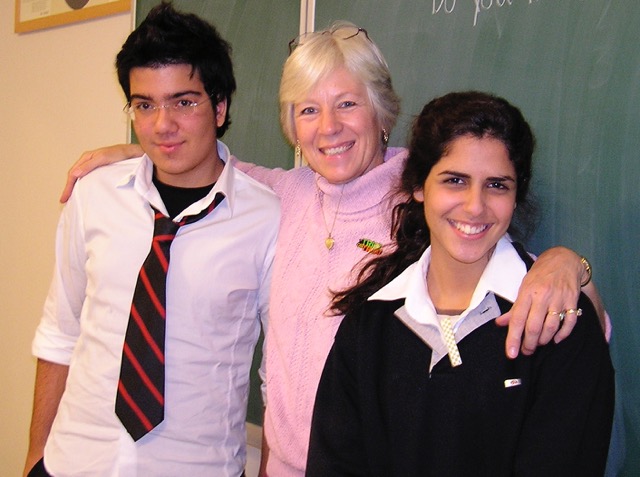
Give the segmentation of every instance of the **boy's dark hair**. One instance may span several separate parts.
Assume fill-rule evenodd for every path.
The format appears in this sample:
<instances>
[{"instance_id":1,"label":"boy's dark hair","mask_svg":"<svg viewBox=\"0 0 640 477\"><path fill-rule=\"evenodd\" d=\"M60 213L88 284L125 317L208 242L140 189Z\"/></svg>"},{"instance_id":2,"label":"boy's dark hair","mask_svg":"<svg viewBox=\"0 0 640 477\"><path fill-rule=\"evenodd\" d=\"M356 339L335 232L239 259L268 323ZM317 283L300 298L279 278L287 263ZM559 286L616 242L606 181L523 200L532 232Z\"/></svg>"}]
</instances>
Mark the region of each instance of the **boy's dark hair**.
<instances>
[{"instance_id":1,"label":"boy's dark hair","mask_svg":"<svg viewBox=\"0 0 640 477\"><path fill-rule=\"evenodd\" d=\"M231 45L223 39L212 25L195 15L179 12L168 2L163 2L151 10L143 22L127 38L116 58L116 66L119 81L128 101L131 99L130 82L130 71L137 67L158 67L185 64L193 68L192 74L198 73L214 109L219 102L227 100L227 111L224 123L217 130L217 137L222 137L230 125L229 113L231 104L231 98L236 88L231 57Z\"/></svg>"}]
</instances>

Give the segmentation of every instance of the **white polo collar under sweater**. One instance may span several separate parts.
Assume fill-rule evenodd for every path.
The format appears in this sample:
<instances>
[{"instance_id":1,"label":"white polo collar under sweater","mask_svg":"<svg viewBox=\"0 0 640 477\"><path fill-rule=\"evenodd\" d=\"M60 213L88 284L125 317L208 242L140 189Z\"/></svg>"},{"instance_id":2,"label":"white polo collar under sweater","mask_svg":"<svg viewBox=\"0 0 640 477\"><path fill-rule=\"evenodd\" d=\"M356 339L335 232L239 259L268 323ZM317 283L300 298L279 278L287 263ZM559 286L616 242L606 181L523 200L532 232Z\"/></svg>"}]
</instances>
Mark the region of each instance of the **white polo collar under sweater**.
<instances>
[{"instance_id":1,"label":"white polo collar under sweater","mask_svg":"<svg viewBox=\"0 0 640 477\"><path fill-rule=\"evenodd\" d=\"M462 313L454 328L456 342L460 342L469 333L483 324L500 316L500 311L495 301L494 294L502 297L511 302L515 301L521 283L527 271L526 266L511 243L509 238L506 234L498 241L496 248L485 269L476 287L469 305ZM430 246L416 263L411 265L397 277L370 297L369 301L376 300L390 301L405 298L405 304L395 312L396 316L411 329L433 349L431 368L443 357L447 355L446 347L440 335L440 326L436 311L428 292L426 276L430 261L431 249Z\"/></svg>"}]
</instances>

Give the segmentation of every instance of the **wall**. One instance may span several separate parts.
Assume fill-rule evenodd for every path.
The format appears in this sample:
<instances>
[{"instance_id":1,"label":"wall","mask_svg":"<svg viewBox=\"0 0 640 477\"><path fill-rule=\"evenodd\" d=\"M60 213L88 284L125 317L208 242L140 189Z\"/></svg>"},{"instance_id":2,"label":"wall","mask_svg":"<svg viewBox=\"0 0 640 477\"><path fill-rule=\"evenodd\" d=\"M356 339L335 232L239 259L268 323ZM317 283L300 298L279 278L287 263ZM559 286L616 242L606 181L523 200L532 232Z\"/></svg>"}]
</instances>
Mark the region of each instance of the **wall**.
<instances>
[{"instance_id":1,"label":"wall","mask_svg":"<svg viewBox=\"0 0 640 477\"><path fill-rule=\"evenodd\" d=\"M83 151L100 145L126 141L127 124L121 110L124 101L113 68L114 57L131 28L131 15L123 14L21 35L13 34L14 0L3 0L0 4L0 143L2 147L0 158L0 203L4 204L2 219L4 225L0 246L0 344L4 360L0 376L0 476L16 476L21 474L26 451L32 399L35 362L30 353L30 343L41 312L53 265L53 237L60 207L57 200L69 167Z\"/></svg>"}]
</instances>

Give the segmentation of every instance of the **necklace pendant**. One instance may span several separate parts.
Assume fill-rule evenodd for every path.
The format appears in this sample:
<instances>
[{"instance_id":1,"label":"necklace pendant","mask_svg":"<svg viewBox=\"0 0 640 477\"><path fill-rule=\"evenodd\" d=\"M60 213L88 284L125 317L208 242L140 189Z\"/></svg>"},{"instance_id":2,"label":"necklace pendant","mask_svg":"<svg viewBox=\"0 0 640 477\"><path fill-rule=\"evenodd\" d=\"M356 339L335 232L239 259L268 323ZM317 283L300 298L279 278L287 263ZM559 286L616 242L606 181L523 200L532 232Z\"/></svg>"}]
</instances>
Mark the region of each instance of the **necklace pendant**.
<instances>
[{"instance_id":1,"label":"necklace pendant","mask_svg":"<svg viewBox=\"0 0 640 477\"><path fill-rule=\"evenodd\" d=\"M326 246L328 250L331 250L333 248L335 241L331 236L328 236L325 240L325 246Z\"/></svg>"}]
</instances>

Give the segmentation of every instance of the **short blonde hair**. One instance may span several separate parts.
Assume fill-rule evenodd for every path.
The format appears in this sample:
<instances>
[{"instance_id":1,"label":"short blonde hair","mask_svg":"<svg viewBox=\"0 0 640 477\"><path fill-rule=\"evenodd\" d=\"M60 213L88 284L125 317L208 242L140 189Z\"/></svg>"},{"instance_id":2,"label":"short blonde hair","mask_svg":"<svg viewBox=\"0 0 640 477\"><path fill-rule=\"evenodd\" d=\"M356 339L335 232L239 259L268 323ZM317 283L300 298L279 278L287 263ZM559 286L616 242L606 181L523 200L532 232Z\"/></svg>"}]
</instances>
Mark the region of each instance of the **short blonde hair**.
<instances>
[{"instance_id":1,"label":"short blonde hair","mask_svg":"<svg viewBox=\"0 0 640 477\"><path fill-rule=\"evenodd\" d=\"M366 31L349 22L341 21L335 23L328 29L307 34L297 40L299 44L284 63L279 93L281 126L286 137L293 146L296 141L294 114L294 104L303 100L319 81L343 66L357 79L364 83L379 126L389 134L395 125L400 109L400 100L393 88L389 69L385 59L377 46L370 40Z\"/></svg>"}]
</instances>

